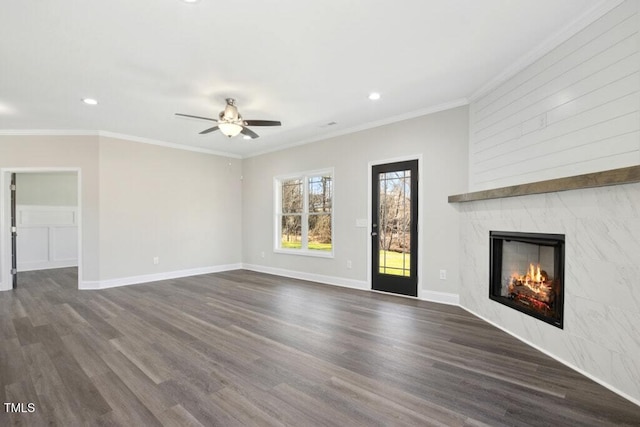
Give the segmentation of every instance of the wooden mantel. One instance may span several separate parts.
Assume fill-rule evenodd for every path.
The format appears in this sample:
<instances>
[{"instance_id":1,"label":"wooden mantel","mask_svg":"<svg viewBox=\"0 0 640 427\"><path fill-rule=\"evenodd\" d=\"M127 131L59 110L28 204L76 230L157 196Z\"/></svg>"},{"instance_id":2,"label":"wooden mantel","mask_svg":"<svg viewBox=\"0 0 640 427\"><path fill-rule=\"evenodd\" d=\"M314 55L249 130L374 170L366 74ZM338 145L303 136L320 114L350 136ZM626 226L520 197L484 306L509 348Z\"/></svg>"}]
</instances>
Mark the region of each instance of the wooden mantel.
<instances>
[{"instance_id":1,"label":"wooden mantel","mask_svg":"<svg viewBox=\"0 0 640 427\"><path fill-rule=\"evenodd\" d=\"M487 190L448 196L448 203L457 203L519 196L554 192L617 185L640 182L640 165L568 177L511 186Z\"/></svg>"}]
</instances>

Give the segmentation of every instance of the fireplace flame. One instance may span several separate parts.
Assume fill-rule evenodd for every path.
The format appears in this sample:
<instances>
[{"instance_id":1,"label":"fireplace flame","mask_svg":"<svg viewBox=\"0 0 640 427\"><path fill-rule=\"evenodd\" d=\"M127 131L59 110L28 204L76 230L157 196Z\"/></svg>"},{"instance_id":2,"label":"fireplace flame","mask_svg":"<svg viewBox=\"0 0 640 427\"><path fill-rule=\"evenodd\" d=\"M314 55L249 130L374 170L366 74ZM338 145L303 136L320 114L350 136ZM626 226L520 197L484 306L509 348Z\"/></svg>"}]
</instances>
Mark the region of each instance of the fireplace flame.
<instances>
[{"instance_id":1,"label":"fireplace flame","mask_svg":"<svg viewBox=\"0 0 640 427\"><path fill-rule=\"evenodd\" d=\"M547 282L547 278L543 275L539 263L536 267L531 263L526 274L522 275L516 272L513 273L511 277L511 282L510 289L512 289L516 286L523 286L529 290L529 292L535 294L537 299L541 301L548 301L549 299L552 288Z\"/></svg>"},{"instance_id":2,"label":"fireplace flame","mask_svg":"<svg viewBox=\"0 0 640 427\"><path fill-rule=\"evenodd\" d=\"M530 274L529 276L534 280L532 281L537 282L539 283L544 281L544 279L541 274L540 265L538 264L537 268L537 272L534 268L533 264L530 264Z\"/></svg>"}]
</instances>

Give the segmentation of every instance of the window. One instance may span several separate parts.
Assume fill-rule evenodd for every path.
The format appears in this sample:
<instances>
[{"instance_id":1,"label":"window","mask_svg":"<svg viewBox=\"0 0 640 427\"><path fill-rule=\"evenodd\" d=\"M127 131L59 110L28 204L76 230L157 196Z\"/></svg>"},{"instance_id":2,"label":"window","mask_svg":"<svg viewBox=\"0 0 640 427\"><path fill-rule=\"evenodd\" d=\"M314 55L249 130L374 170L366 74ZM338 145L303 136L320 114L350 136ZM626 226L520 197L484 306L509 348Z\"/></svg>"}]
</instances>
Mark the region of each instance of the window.
<instances>
[{"instance_id":1,"label":"window","mask_svg":"<svg viewBox=\"0 0 640 427\"><path fill-rule=\"evenodd\" d=\"M319 171L303 173L294 176L280 177L275 178L276 208L276 226L275 247L278 251L305 255L326 256L333 256L333 170L327 170Z\"/></svg>"}]
</instances>

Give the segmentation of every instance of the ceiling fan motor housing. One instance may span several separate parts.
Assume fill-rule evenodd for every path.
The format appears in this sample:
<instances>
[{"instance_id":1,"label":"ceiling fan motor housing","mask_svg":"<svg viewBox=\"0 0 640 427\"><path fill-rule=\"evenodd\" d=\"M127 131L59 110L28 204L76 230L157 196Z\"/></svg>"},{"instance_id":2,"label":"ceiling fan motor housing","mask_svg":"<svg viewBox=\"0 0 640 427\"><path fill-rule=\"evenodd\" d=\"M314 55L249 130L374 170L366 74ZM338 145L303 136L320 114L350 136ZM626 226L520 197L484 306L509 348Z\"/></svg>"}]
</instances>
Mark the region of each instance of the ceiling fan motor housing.
<instances>
[{"instance_id":1,"label":"ceiling fan motor housing","mask_svg":"<svg viewBox=\"0 0 640 427\"><path fill-rule=\"evenodd\" d=\"M229 122L233 122L237 121L241 119L236 106L232 105L227 105L224 110L225 111L220 112L220 120Z\"/></svg>"}]
</instances>

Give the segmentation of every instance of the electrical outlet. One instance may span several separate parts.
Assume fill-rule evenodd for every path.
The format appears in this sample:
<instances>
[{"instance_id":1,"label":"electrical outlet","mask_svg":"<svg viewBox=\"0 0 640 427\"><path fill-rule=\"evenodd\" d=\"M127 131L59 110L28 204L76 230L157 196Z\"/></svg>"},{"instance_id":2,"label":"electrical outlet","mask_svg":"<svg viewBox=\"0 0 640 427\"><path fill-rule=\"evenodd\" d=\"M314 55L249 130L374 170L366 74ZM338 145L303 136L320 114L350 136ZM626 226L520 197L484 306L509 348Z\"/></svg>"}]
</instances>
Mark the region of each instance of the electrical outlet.
<instances>
[{"instance_id":1,"label":"electrical outlet","mask_svg":"<svg viewBox=\"0 0 640 427\"><path fill-rule=\"evenodd\" d=\"M158 258L157 256L153 258L153 263L154 265L158 265L159 263L159 256Z\"/></svg>"},{"instance_id":2,"label":"electrical outlet","mask_svg":"<svg viewBox=\"0 0 640 427\"><path fill-rule=\"evenodd\" d=\"M261 258L265 258L265 253L263 250L261 253Z\"/></svg>"},{"instance_id":3,"label":"electrical outlet","mask_svg":"<svg viewBox=\"0 0 640 427\"><path fill-rule=\"evenodd\" d=\"M351 260L347 260L346 265L348 269L352 269L352 262Z\"/></svg>"},{"instance_id":4,"label":"electrical outlet","mask_svg":"<svg viewBox=\"0 0 640 427\"><path fill-rule=\"evenodd\" d=\"M447 276L447 274L446 270L440 270L440 279L442 280L446 280Z\"/></svg>"}]
</instances>

